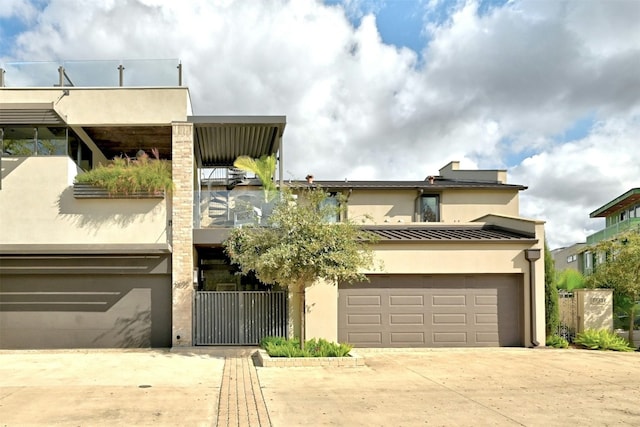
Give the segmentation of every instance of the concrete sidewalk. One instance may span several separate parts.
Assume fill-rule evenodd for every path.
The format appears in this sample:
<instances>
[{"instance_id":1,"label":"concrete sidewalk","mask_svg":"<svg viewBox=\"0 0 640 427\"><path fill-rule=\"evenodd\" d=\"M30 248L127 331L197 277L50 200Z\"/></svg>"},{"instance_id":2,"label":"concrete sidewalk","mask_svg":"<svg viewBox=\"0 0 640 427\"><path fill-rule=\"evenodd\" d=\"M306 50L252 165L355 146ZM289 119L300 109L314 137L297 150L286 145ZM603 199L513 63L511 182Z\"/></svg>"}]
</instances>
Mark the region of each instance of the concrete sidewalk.
<instances>
[{"instance_id":1,"label":"concrete sidewalk","mask_svg":"<svg viewBox=\"0 0 640 427\"><path fill-rule=\"evenodd\" d=\"M416 351L357 351L366 358L366 366L345 368L255 368L251 356L255 349L197 348L173 352L159 350L0 351L0 426L61 425L67 426L140 425L191 426L290 426L313 425L394 426L435 425L515 425L538 426L593 425L640 425L640 353L625 353L540 349L440 349Z\"/></svg>"}]
</instances>

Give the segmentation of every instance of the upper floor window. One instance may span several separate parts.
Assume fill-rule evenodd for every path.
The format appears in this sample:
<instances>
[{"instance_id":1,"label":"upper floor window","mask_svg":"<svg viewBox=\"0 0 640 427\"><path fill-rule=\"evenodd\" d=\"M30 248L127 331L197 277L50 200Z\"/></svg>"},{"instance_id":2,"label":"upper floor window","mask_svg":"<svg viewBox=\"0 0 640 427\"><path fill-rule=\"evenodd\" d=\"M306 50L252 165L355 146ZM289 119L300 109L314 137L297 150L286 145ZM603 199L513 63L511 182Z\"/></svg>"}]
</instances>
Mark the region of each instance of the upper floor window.
<instances>
[{"instance_id":1,"label":"upper floor window","mask_svg":"<svg viewBox=\"0 0 640 427\"><path fill-rule=\"evenodd\" d=\"M88 171L92 166L92 152L80 138L70 129L64 126L25 126L0 127L0 148L3 156L54 156L67 155L73 158L80 167Z\"/></svg>"},{"instance_id":2,"label":"upper floor window","mask_svg":"<svg viewBox=\"0 0 640 427\"><path fill-rule=\"evenodd\" d=\"M569 255L567 258L567 263L575 262L577 259L577 257L574 253L573 255Z\"/></svg>"},{"instance_id":3,"label":"upper floor window","mask_svg":"<svg viewBox=\"0 0 640 427\"><path fill-rule=\"evenodd\" d=\"M2 150L4 155L15 156L50 155L63 155L67 154L67 127L23 126L21 127L8 127L3 129L2 136Z\"/></svg>"},{"instance_id":4,"label":"upper floor window","mask_svg":"<svg viewBox=\"0 0 640 427\"><path fill-rule=\"evenodd\" d=\"M439 195L423 195L421 198L421 210L420 215L423 222L440 222L439 199Z\"/></svg>"},{"instance_id":5,"label":"upper floor window","mask_svg":"<svg viewBox=\"0 0 640 427\"><path fill-rule=\"evenodd\" d=\"M331 212L325 219L326 222L331 223L335 223L340 222L340 201L337 193L333 192L328 194L330 195L322 201L323 206L330 206L331 208L330 210Z\"/></svg>"}]
</instances>

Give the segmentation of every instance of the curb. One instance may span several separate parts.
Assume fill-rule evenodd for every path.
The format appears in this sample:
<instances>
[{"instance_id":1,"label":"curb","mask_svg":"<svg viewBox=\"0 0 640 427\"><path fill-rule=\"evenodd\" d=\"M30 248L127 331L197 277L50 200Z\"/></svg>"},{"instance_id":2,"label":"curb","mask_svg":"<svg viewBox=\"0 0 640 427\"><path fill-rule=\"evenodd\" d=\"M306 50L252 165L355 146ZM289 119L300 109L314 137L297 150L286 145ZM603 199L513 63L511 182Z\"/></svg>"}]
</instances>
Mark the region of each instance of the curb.
<instances>
[{"instance_id":1,"label":"curb","mask_svg":"<svg viewBox=\"0 0 640 427\"><path fill-rule=\"evenodd\" d=\"M285 357L270 357L265 350L260 349L255 353L257 354L256 361L258 366L265 367L358 367L365 366L364 358L352 351L349 353L349 357L293 357L289 358Z\"/></svg>"}]
</instances>

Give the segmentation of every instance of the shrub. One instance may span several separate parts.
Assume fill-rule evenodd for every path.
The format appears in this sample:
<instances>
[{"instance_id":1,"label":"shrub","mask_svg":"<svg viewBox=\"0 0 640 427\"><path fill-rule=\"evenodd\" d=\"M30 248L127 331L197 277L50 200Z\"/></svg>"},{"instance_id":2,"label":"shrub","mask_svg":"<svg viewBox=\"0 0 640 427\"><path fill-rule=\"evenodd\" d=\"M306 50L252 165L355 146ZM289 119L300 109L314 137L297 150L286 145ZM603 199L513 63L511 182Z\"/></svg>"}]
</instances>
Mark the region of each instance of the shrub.
<instances>
[{"instance_id":1,"label":"shrub","mask_svg":"<svg viewBox=\"0 0 640 427\"><path fill-rule=\"evenodd\" d=\"M265 337L261 342L261 347L264 348L271 357L344 357L348 355L352 348L350 345L342 343L335 343L327 341L323 339L313 339L306 341L304 350L300 348L300 341L297 339L288 340L281 337Z\"/></svg>"},{"instance_id":2,"label":"shrub","mask_svg":"<svg viewBox=\"0 0 640 427\"><path fill-rule=\"evenodd\" d=\"M630 351L634 350L625 339L612 332L605 329L597 330L589 329L577 334L574 343L589 349L596 350Z\"/></svg>"},{"instance_id":3,"label":"shrub","mask_svg":"<svg viewBox=\"0 0 640 427\"><path fill-rule=\"evenodd\" d=\"M569 343L566 339L558 335L552 335L547 337L546 342L546 347L561 348L568 348Z\"/></svg>"},{"instance_id":4,"label":"shrub","mask_svg":"<svg viewBox=\"0 0 640 427\"><path fill-rule=\"evenodd\" d=\"M76 178L77 183L89 184L104 188L111 193L121 193L148 192L157 193L165 191L170 192L173 188L171 165L169 161L159 159L156 149L154 152L156 158L152 159L144 155L135 160L118 157L105 166L101 165L89 171L79 174Z\"/></svg>"}]
</instances>

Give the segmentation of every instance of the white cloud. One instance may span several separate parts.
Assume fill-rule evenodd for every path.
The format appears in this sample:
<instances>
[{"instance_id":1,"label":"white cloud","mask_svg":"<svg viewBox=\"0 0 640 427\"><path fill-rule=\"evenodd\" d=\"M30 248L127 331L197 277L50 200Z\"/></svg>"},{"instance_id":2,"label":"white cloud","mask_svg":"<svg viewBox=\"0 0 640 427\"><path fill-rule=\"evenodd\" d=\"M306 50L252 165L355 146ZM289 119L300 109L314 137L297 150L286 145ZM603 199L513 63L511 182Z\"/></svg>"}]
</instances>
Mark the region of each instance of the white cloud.
<instances>
[{"instance_id":1,"label":"white cloud","mask_svg":"<svg viewBox=\"0 0 640 427\"><path fill-rule=\"evenodd\" d=\"M455 2L445 6L454 13L447 18L424 22L428 40L420 62L416 52L384 44L378 33L374 14L383 2L347 1L347 10L310 0L230 1L113 0L109 1L51 0L29 22L38 22L17 38L13 57L25 60L60 59L181 58L197 114L286 114L285 155L287 178L301 178L311 172L319 179L422 179L453 159L481 167L504 167L520 157L530 156L511 170L511 182L530 186L522 195L522 214L548 220L548 234L552 247L584 239L584 232L598 227L587 217L590 211L637 184L637 140L640 109L640 25L640 2L513 1L480 15L476 1ZM598 123L584 139L557 142L557 136L588 115ZM27 3L11 0L10 13L28 15L34 8ZM424 2L426 18L446 9L440 1ZM358 27L351 26L346 14L361 17Z\"/></svg>"}]
</instances>

